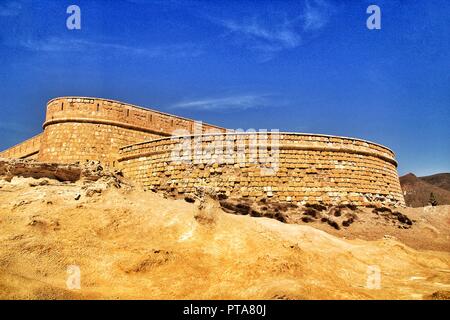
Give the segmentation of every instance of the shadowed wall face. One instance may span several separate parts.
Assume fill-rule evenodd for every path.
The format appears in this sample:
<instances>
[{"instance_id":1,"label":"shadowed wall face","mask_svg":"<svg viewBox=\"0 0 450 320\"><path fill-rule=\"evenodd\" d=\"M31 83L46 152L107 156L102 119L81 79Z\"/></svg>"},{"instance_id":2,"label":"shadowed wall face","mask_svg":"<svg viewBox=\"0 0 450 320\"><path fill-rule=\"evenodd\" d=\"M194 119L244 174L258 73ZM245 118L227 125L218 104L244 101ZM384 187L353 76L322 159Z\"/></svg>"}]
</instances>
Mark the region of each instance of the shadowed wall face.
<instances>
[{"instance_id":1,"label":"shadowed wall face","mask_svg":"<svg viewBox=\"0 0 450 320\"><path fill-rule=\"evenodd\" d=\"M126 176L142 184L145 188L156 191L160 190L176 194L195 193L197 187L208 187L219 193L236 198L245 197L255 200L270 198L280 201L294 201L312 203L329 203L333 204L348 203L359 205L380 204L385 205L404 206L404 200L400 185L393 153L388 149L378 145L355 139L285 133L278 135L279 151L277 159L270 155L271 159L263 156L258 159L259 163L252 161L237 162L235 158L223 158L223 151L210 145L215 142L206 135L202 137L202 149L209 152L201 152L195 161L182 161L174 160L174 149L179 148L180 142L175 139L164 139L128 146L121 149L119 161ZM232 136L233 144L250 146L254 143L253 135ZM255 154L247 146L240 155L249 160ZM272 174L268 175L262 170L271 166L270 161L278 161ZM221 157L224 161L216 162Z\"/></svg>"}]
</instances>

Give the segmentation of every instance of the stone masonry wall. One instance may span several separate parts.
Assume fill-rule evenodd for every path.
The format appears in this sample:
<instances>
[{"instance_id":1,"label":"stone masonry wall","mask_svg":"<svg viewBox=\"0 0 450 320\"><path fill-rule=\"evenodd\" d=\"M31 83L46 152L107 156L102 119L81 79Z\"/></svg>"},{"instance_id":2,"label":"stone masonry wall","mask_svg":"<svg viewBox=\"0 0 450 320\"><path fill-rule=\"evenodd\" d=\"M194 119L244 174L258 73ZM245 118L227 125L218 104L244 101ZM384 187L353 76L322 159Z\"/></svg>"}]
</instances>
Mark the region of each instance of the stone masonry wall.
<instances>
[{"instance_id":1,"label":"stone masonry wall","mask_svg":"<svg viewBox=\"0 0 450 320\"><path fill-rule=\"evenodd\" d=\"M69 163L68 162L91 160L99 160L108 164L114 165L119 147L125 145L171 135L174 130L184 130L192 133L194 129L194 121L192 120L115 101L95 98L66 97L54 99L48 102L44 131L38 157L40 161ZM224 131L224 128L203 124L204 130L213 129Z\"/></svg>"},{"instance_id":2,"label":"stone masonry wall","mask_svg":"<svg viewBox=\"0 0 450 320\"><path fill-rule=\"evenodd\" d=\"M46 162L68 163L89 160L97 160L109 165L114 166L118 153L119 147L127 144L159 138L159 135L123 128L111 125L88 123L66 122L47 126L43 135L42 144L38 157L39 161Z\"/></svg>"},{"instance_id":3,"label":"stone masonry wall","mask_svg":"<svg viewBox=\"0 0 450 320\"><path fill-rule=\"evenodd\" d=\"M201 138L202 152L198 152L195 161L191 161L195 152L181 161L174 161L173 155L181 146L181 139L165 138L143 143L139 143L121 148L119 161L126 176L142 184L146 189L167 191L180 194L196 192L194 188L204 186L213 188L216 192L225 194L230 197L248 197L256 200L267 197L275 200L314 203L320 202L333 204L348 203L359 205L365 205L377 203L385 205L404 206L404 201L396 168L397 164L392 151L382 146L357 139L328 136L288 133L270 134L267 141L255 139L255 135L245 134L233 134L205 135ZM235 146L247 146L230 156L224 156L217 146L217 135ZM267 175L260 169L270 167L269 156L274 155L272 142L275 138L279 140L277 170L271 175ZM269 147L267 153L260 154L257 161L248 161L254 154L250 146L265 144ZM240 162L236 156L240 157L244 156L245 160Z\"/></svg>"},{"instance_id":4,"label":"stone masonry wall","mask_svg":"<svg viewBox=\"0 0 450 320\"><path fill-rule=\"evenodd\" d=\"M266 140L262 134L236 133L226 133L225 129L203 123L200 129L192 120L111 100L94 98L66 97L54 99L48 102L43 133L0 153L0 157L11 158L34 158L40 161L64 163L88 160L99 160L106 164L123 168L125 174L148 189L166 191L179 194L196 192L196 188L204 186L231 197L246 197L257 200L265 197L277 200L316 203L350 203L361 205L377 203L385 205L404 206L404 201L400 186L393 152L385 147L359 139L319 135L292 133L271 133ZM170 137L176 129L182 136ZM181 152L182 158L174 159L174 154ZM219 133L211 135L211 129ZM196 144L201 150L195 149Z\"/></svg>"},{"instance_id":5,"label":"stone masonry wall","mask_svg":"<svg viewBox=\"0 0 450 320\"><path fill-rule=\"evenodd\" d=\"M12 147L0 153L0 158L9 158L30 159L35 159L37 158L41 143L42 134L39 134Z\"/></svg>"}]
</instances>

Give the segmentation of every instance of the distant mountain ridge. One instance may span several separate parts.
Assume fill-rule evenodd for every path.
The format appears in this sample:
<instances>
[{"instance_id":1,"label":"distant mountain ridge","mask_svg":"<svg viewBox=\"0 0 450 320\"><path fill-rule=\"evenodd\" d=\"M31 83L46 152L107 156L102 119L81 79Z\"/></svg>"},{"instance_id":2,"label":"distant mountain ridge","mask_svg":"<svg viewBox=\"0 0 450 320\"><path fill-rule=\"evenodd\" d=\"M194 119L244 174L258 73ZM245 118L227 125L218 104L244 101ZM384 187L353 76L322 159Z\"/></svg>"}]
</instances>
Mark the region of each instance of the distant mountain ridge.
<instances>
[{"instance_id":1,"label":"distant mountain ridge","mask_svg":"<svg viewBox=\"0 0 450 320\"><path fill-rule=\"evenodd\" d=\"M430 200L430 194L433 193L438 205L450 204L450 173L441 173L428 176L420 177L415 176L412 172L400 177L400 183L404 194L406 205L412 207L419 207L428 205Z\"/></svg>"},{"instance_id":2,"label":"distant mountain ridge","mask_svg":"<svg viewBox=\"0 0 450 320\"><path fill-rule=\"evenodd\" d=\"M433 185L444 189L448 191L450 191L450 173L438 173L440 174L436 174L428 176L420 177L420 179Z\"/></svg>"}]
</instances>

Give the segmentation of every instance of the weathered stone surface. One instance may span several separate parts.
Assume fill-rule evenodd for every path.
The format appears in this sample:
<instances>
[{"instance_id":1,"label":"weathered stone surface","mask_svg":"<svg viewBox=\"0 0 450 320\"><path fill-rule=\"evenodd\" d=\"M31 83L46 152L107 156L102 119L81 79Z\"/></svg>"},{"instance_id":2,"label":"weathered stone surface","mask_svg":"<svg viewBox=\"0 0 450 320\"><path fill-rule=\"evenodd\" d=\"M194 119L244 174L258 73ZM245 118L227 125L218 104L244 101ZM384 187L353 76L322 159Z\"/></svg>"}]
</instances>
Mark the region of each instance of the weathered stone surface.
<instances>
[{"instance_id":1,"label":"weathered stone surface","mask_svg":"<svg viewBox=\"0 0 450 320\"><path fill-rule=\"evenodd\" d=\"M114 166L119 147L126 145L171 135L176 130L194 131L194 121L192 120L116 101L97 98L64 97L50 100L47 105L47 110L43 133L19 144L0 153L0 157L9 158L31 158L46 162L70 163L78 161L95 160ZM225 129L207 124L202 124L203 131L212 129L224 131Z\"/></svg>"},{"instance_id":2,"label":"weathered stone surface","mask_svg":"<svg viewBox=\"0 0 450 320\"><path fill-rule=\"evenodd\" d=\"M60 181L70 181L72 182L80 180L82 169L80 165L74 164L66 164L46 163L36 162L31 160L13 159L14 160L0 158L0 177L6 180L10 180L15 176L28 178L29 177L37 179L46 178L54 179Z\"/></svg>"},{"instance_id":3,"label":"weathered stone surface","mask_svg":"<svg viewBox=\"0 0 450 320\"><path fill-rule=\"evenodd\" d=\"M171 154L175 147L180 146L178 141L166 137L181 130L188 134L198 131L195 121L115 101L95 98L67 97L48 101L43 133L1 153L0 157L34 159L43 162L68 163L68 168L58 168L52 163L30 165L26 168L17 167L15 172L23 175L32 174L32 166L38 166L42 175L61 180L71 181L81 174L69 164L89 160L100 161L104 166L121 168L127 176L143 185L146 189L184 194L192 193L198 187L207 186L213 188L215 192L231 197L246 197L253 199L270 198L275 201L287 201L295 203L325 203L329 204L352 203L358 205L377 204L381 205L404 206L404 201L399 182L393 152L385 147L359 139L319 135L284 133L272 135L264 142L257 133L243 134L225 133L225 129L202 123L201 134L191 138L203 148L199 151L189 144L182 150L190 152L190 157L175 162ZM279 152L274 173L270 176L261 172L272 168L272 138L277 138ZM217 134L204 133L212 129L216 130ZM84 172L85 179L89 179L89 172ZM218 140L222 147L216 149ZM33 174L39 176L39 172Z\"/></svg>"},{"instance_id":4,"label":"weathered stone surface","mask_svg":"<svg viewBox=\"0 0 450 320\"><path fill-rule=\"evenodd\" d=\"M88 187L105 190L109 186L120 188L123 181L121 171L116 171L104 170L101 164L97 161L90 161L82 163L63 164L38 162L34 160L26 159L8 159L0 158L0 178L9 181L14 177L18 177L40 179L30 183L30 186L41 186L49 183L47 179L51 179L63 182L98 182Z\"/></svg>"},{"instance_id":5,"label":"weathered stone surface","mask_svg":"<svg viewBox=\"0 0 450 320\"><path fill-rule=\"evenodd\" d=\"M215 189L217 193L222 193L235 198L247 197L253 200L264 198L270 198L275 201L284 201L304 203L321 203L337 205L344 203L366 206L374 204L396 206L404 206L404 201L399 182L393 152L387 148L361 140L348 138L338 138L329 136L283 133L276 136L279 141L279 153L276 162L276 169L273 174L267 175L261 170L267 167L267 163L245 161L240 163L212 161L209 159L221 156L221 150L216 151L208 145L212 142L205 138L201 142L204 150L208 151L197 156L195 160L177 161L173 157L173 150L178 147L176 141L170 138L160 139L121 148L119 162L126 176L140 183L147 189L181 194L195 192L195 187L206 186ZM248 146L240 154L235 152L234 156L249 159L251 155ZM249 135L244 134L238 138L247 146L251 144ZM237 144L237 136L233 143Z\"/></svg>"}]
</instances>

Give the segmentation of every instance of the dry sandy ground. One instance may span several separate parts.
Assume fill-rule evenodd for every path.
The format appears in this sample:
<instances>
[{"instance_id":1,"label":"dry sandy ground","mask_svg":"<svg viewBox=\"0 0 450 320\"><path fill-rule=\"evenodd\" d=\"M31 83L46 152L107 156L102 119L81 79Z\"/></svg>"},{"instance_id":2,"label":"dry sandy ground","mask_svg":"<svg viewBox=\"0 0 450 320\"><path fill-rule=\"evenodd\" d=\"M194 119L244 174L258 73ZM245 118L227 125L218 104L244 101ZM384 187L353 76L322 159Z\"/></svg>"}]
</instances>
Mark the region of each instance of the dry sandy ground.
<instances>
[{"instance_id":1,"label":"dry sandy ground","mask_svg":"<svg viewBox=\"0 0 450 320\"><path fill-rule=\"evenodd\" d=\"M359 219L348 228L344 228L340 230L336 230L326 224L320 223L310 223L309 225L344 239L353 239L376 240L386 238L395 239L412 248L420 250L429 250L450 252L450 204L444 206L412 208L394 209L401 212L414 221L413 226L409 229L402 229L387 222L381 217L373 213L371 208L362 209L363 212L357 214Z\"/></svg>"},{"instance_id":2,"label":"dry sandy ground","mask_svg":"<svg viewBox=\"0 0 450 320\"><path fill-rule=\"evenodd\" d=\"M160 195L149 192L111 188L100 193L90 192L88 197L80 184L61 184L50 180L49 184L31 187L29 183L34 179L14 178L12 182L0 182L0 298L9 299L423 299L438 291L445 292L450 290L450 254L448 250L416 250L390 237L370 241L358 239L348 240L307 225L285 224L272 219L225 214L214 201L208 199L201 210L197 203L188 203L182 200L165 199ZM430 234L440 234L438 244L449 238L448 229L439 229L440 224L449 222L448 207L443 207L446 211L435 217L438 221L426 220ZM69 265L79 266L81 273L81 289L71 290L66 287ZM377 289L366 288L370 266L376 266L381 272L381 287ZM418 244L425 231L416 226L408 230L410 245ZM359 230L355 223L349 229Z\"/></svg>"}]
</instances>

